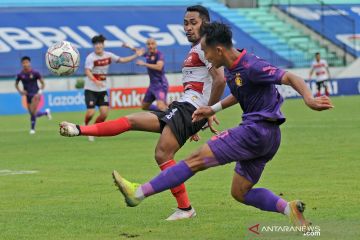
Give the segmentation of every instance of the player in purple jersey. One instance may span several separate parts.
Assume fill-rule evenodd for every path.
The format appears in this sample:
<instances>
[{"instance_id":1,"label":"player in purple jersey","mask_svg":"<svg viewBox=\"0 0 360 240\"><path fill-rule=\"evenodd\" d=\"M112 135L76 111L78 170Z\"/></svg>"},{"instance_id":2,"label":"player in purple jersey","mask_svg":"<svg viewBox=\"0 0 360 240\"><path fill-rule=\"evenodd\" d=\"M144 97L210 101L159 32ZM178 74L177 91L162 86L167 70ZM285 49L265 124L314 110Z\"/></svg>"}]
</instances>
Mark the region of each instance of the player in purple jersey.
<instances>
[{"instance_id":1,"label":"player in purple jersey","mask_svg":"<svg viewBox=\"0 0 360 240\"><path fill-rule=\"evenodd\" d=\"M165 76L164 65L164 57L162 53L157 50L157 44L154 38L149 38L146 43L147 47L147 51L144 55L146 62L139 60L135 63L138 65L147 67L148 72L150 79L150 85L146 93L142 103L142 110L158 111L156 110L165 111L167 108L166 100L168 89L168 82ZM156 99L156 105L151 104Z\"/></svg>"},{"instance_id":2,"label":"player in purple jersey","mask_svg":"<svg viewBox=\"0 0 360 240\"><path fill-rule=\"evenodd\" d=\"M46 115L51 120L51 116L50 109L46 109L45 111L38 111L38 106L40 101L42 90L44 89L45 85L44 81L40 73L32 69L31 64L31 60L29 56L25 56L21 58L22 70L16 77L15 87L22 96L26 96L27 103L27 107L30 114L31 118L30 117L31 125L30 134L35 134L36 118ZM23 86L23 89L20 89L19 82L21 82ZM39 80L41 87L39 88L38 84Z\"/></svg>"},{"instance_id":3,"label":"player in purple jersey","mask_svg":"<svg viewBox=\"0 0 360 240\"><path fill-rule=\"evenodd\" d=\"M319 111L329 109L333 107L329 98L325 96L314 98L302 78L273 66L264 60L246 52L246 50L236 50L232 44L232 33L228 26L214 22L203 28L203 34L201 45L207 59L216 67L226 66L225 72L227 80L227 84L231 91L231 95L211 106L204 106L197 109L193 115L193 121L198 121L211 116L221 110L239 103L243 111L242 122L239 126L228 130L214 137L189 157L164 171L150 181L142 185L130 182L121 177L115 170L113 174L115 182L123 194L128 205L133 207L138 205L145 198L180 184L191 178L194 174L205 169L229 163L236 162L235 171L233 178L231 193L236 200L247 205L255 207L264 211L278 212L289 216L290 220L303 231L307 230L308 223L303 216L304 204L298 200L288 202L265 188L252 188L258 181L268 161L272 159L279 147L281 138L279 125L285 122L285 118L280 109L283 99L274 85L283 84L291 86L303 97L305 103L309 108Z\"/></svg>"}]
</instances>

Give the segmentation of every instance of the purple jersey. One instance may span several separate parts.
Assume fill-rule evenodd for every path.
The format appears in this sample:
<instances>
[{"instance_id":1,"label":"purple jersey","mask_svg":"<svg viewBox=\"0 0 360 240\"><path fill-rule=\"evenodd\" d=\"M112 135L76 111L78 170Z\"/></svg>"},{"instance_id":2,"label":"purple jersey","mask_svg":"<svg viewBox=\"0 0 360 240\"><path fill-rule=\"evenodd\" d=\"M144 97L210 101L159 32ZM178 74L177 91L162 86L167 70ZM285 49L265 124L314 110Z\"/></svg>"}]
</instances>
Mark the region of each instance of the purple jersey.
<instances>
[{"instance_id":1,"label":"purple jersey","mask_svg":"<svg viewBox=\"0 0 360 240\"><path fill-rule=\"evenodd\" d=\"M168 82L165 76L164 66L161 71L156 70L148 68L147 68L150 79L150 87L158 88L159 87L163 88L168 86ZM156 51L156 53L150 53L148 52L144 54L144 56L146 59L146 63L151 64L155 64L159 61L164 61L164 57L162 53L160 51Z\"/></svg>"},{"instance_id":2,"label":"purple jersey","mask_svg":"<svg viewBox=\"0 0 360 240\"><path fill-rule=\"evenodd\" d=\"M243 121L248 120L264 120L277 122L280 124L284 122L285 118L280 109L283 99L277 90L274 84L281 84L281 80L286 71L275 67L264 60L252 54L247 54L245 49L243 49L240 55L231 68L225 69L225 73L227 84L233 96L235 96L240 104L243 111Z\"/></svg>"},{"instance_id":3,"label":"purple jersey","mask_svg":"<svg viewBox=\"0 0 360 240\"><path fill-rule=\"evenodd\" d=\"M36 82L42 78L39 72L35 71L36 70L32 70L28 72L21 71L18 75L17 73L16 80L17 82L20 81L22 82L24 89L25 90L27 91L27 95L30 96L36 95L39 90L38 82Z\"/></svg>"}]
</instances>

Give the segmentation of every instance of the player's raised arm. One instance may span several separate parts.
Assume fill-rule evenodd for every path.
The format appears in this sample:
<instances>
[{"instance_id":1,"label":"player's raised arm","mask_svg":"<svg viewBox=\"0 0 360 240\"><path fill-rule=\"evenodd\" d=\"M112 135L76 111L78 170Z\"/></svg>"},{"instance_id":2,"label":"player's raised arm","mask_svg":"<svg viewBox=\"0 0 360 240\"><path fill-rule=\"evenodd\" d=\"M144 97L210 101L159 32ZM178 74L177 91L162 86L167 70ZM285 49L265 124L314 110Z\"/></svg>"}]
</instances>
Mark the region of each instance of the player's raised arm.
<instances>
[{"instance_id":1,"label":"player's raised arm","mask_svg":"<svg viewBox=\"0 0 360 240\"><path fill-rule=\"evenodd\" d=\"M147 63L142 60L139 60L135 63L139 66L144 66L150 69L151 69L159 71L163 71L162 70L164 66L164 62L163 60L159 60L154 64Z\"/></svg>"},{"instance_id":2,"label":"player's raised arm","mask_svg":"<svg viewBox=\"0 0 360 240\"><path fill-rule=\"evenodd\" d=\"M314 98L311 92L306 85L304 80L300 77L292 73L288 72L286 72L283 76L281 82L282 84L291 86L293 88L302 96L306 105L310 108L314 110L320 111L329 109L333 108L331 101L327 96L323 96Z\"/></svg>"},{"instance_id":3,"label":"player's raised arm","mask_svg":"<svg viewBox=\"0 0 360 240\"><path fill-rule=\"evenodd\" d=\"M140 49L136 49L134 54L130 56L124 57L119 57L117 61L115 62L120 63L125 63L130 62L137 58L138 57L142 56L145 52L146 51L142 48Z\"/></svg>"}]
</instances>

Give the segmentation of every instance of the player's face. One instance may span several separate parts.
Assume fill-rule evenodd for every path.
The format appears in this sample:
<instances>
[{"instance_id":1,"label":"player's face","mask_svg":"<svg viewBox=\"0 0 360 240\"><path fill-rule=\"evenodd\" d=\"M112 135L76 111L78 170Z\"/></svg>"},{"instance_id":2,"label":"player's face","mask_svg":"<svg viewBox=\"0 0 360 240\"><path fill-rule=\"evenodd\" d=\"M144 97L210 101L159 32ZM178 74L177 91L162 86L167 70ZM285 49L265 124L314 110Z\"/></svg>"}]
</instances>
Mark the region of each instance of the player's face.
<instances>
[{"instance_id":1,"label":"player's face","mask_svg":"<svg viewBox=\"0 0 360 240\"><path fill-rule=\"evenodd\" d=\"M201 49L204 51L205 57L215 68L219 68L219 67L223 66L223 55L222 48L217 46L210 46L206 45L204 36L202 39L201 37Z\"/></svg>"},{"instance_id":2,"label":"player's face","mask_svg":"<svg viewBox=\"0 0 360 240\"><path fill-rule=\"evenodd\" d=\"M31 62L28 60L24 60L20 63L22 64L22 68L25 70L27 70L31 69Z\"/></svg>"},{"instance_id":3,"label":"player's face","mask_svg":"<svg viewBox=\"0 0 360 240\"><path fill-rule=\"evenodd\" d=\"M186 36L189 42L194 43L198 42L199 41L201 37L200 34L200 30L202 23L202 19L200 18L200 14L197 12L186 12L185 16L184 17L184 30L186 34Z\"/></svg>"},{"instance_id":4,"label":"player's face","mask_svg":"<svg viewBox=\"0 0 360 240\"><path fill-rule=\"evenodd\" d=\"M317 61L320 61L320 54L317 54L315 57Z\"/></svg>"},{"instance_id":5,"label":"player's face","mask_svg":"<svg viewBox=\"0 0 360 240\"><path fill-rule=\"evenodd\" d=\"M148 51L151 53L155 53L157 49L157 45L155 40L154 39L150 39L146 41L148 42L146 43Z\"/></svg>"},{"instance_id":6,"label":"player's face","mask_svg":"<svg viewBox=\"0 0 360 240\"><path fill-rule=\"evenodd\" d=\"M99 43L95 43L94 46L94 50L96 54L102 54L104 50L104 43L98 42Z\"/></svg>"}]
</instances>

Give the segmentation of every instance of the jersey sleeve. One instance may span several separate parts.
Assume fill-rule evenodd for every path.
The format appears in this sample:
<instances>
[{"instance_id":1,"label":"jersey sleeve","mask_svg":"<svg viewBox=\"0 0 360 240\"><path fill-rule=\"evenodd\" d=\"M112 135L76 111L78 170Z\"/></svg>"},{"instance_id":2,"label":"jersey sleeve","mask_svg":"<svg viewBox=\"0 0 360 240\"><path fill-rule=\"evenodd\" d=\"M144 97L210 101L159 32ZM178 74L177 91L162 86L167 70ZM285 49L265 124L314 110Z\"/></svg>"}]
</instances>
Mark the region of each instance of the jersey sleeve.
<instances>
[{"instance_id":1,"label":"jersey sleeve","mask_svg":"<svg viewBox=\"0 0 360 240\"><path fill-rule=\"evenodd\" d=\"M119 56L113 53L109 53L109 55L111 59L112 63L116 63L120 58Z\"/></svg>"},{"instance_id":2,"label":"jersey sleeve","mask_svg":"<svg viewBox=\"0 0 360 240\"><path fill-rule=\"evenodd\" d=\"M19 75L18 73L15 77L15 80L16 82L21 81L20 73Z\"/></svg>"},{"instance_id":3,"label":"jersey sleeve","mask_svg":"<svg viewBox=\"0 0 360 240\"><path fill-rule=\"evenodd\" d=\"M324 67L328 67L328 64L326 60L323 60Z\"/></svg>"},{"instance_id":4,"label":"jersey sleeve","mask_svg":"<svg viewBox=\"0 0 360 240\"><path fill-rule=\"evenodd\" d=\"M94 62L90 55L88 55L85 61L85 69L90 69L91 71L94 67Z\"/></svg>"},{"instance_id":5,"label":"jersey sleeve","mask_svg":"<svg viewBox=\"0 0 360 240\"><path fill-rule=\"evenodd\" d=\"M212 64L206 59L203 51L199 51L198 53L199 57L200 60L204 63L208 70L212 68Z\"/></svg>"},{"instance_id":6,"label":"jersey sleeve","mask_svg":"<svg viewBox=\"0 0 360 240\"><path fill-rule=\"evenodd\" d=\"M159 52L158 51L157 57L157 61L164 61L164 57L163 53Z\"/></svg>"},{"instance_id":7,"label":"jersey sleeve","mask_svg":"<svg viewBox=\"0 0 360 240\"><path fill-rule=\"evenodd\" d=\"M277 67L274 66L264 60L260 60L255 63L249 68L249 80L255 84L275 84L279 85L281 84L281 80L286 71Z\"/></svg>"},{"instance_id":8,"label":"jersey sleeve","mask_svg":"<svg viewBox=\"0 0 360 240\"><path fill-rule=\"evenodd\" d=\"M36 72L36 79L38 80L42 79L42 75L38 72Z\"/></svg>"}]
</instances>

